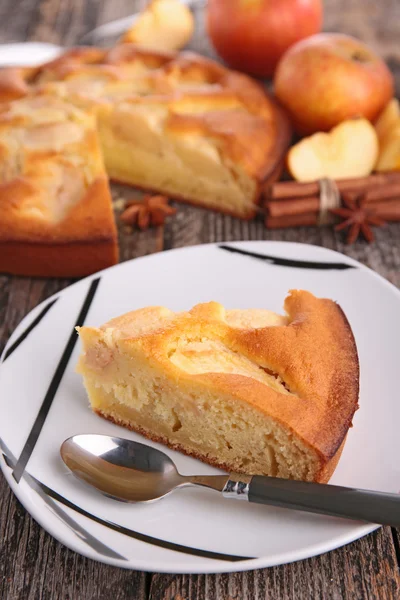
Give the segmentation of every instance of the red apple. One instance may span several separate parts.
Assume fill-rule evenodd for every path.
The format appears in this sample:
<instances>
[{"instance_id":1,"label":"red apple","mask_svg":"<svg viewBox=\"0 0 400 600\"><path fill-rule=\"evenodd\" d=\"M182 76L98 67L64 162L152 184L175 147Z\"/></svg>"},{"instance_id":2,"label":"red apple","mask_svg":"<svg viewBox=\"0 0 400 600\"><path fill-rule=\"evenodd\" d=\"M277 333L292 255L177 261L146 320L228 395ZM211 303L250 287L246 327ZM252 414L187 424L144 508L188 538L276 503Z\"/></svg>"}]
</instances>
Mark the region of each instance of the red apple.
<instances>
[{"instance_id":1,"label":"red apple","mask_svg":"<svg viewBox=\"0 0 400 600\"><path fill-rule=\"evenodd\" d=\"M219 55L232 67L253 75L263 77L271 76L280 58L289 46L302 39L320 31L322 22L322 5L321 0L208 0L207 21L209 35L214 46Z\"/></svg>"},{"instance_id":2,"label":"red apple","mask_svg":"<svg viewBox=\"0 0 400 600\"><path fill-rule=\"evenodd\" d=\"M393 76L384 62L373 51L360 41L347 35L327 33L313 36L294 45L284 54L275 72L274 83L275 94L291 115L293 123L298 133L305 134L329 130L341 122L355 116L362 116L370 120L374 120L393 96L394 90Z\"/></svg>"}]
</instances>

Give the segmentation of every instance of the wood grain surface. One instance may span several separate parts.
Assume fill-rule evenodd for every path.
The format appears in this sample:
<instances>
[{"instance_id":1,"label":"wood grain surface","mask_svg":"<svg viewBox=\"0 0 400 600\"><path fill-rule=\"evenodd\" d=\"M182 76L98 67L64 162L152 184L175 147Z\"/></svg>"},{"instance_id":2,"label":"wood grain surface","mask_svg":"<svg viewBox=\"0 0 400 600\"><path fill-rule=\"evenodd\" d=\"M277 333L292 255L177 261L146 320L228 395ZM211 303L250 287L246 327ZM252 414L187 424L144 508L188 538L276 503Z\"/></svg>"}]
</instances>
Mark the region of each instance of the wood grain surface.
<instances>
[{"instance_id":1,"label":"wood grain surface","mask_svg":"<svg viewBox=\"0 0 400 600\"><path fill-rule=\"evenodd\" d=\"M114 568L84 558L65 548L36 524L17 501L0 474L0 600L90 600L94 599L171 600L246 600L373 599L392 600L400 597L399 559L400 555L398 532L384 528L343 548L315 558L279 567L229 575L190 576L147 574ZM361 241L348 248L343 242L342 236L327 228L308 228L267 231L261 221L245 222L179 204L178 214L163 227L141 233L120 231L121 259L125 260L167 249L209 242L270 239L306 242L338 250L364 263L400 287L400 224L392 224L377 231L376 242L369 246ZM131 13L145 4L145 0L0 0L0 42L38 40L69 45L79 42L82 35L97 25ZM397 91L400 96L400 3L396 0L325 0L325 30L346 32L358 36L374 47L388 62L396 77ZM68 280L29 279L0 275L0 352L15 327L28 311L41 301L69 284ZM202 10L196 9L197 29L190 47L205 54L214 56L205 36ZM132 196L132 190L114 186L114 198Z\"/></svg>"}]
</instances>

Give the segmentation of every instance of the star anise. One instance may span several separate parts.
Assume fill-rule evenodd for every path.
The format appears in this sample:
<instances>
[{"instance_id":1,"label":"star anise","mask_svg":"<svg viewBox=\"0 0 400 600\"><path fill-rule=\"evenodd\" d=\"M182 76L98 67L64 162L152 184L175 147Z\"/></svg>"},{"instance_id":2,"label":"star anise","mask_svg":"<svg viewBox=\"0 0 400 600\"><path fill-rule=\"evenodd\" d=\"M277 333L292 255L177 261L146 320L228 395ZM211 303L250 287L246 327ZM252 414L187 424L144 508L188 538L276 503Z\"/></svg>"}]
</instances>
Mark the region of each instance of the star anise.
<instances>
[{"instance_id":1,"label":"star anise","mask_svg":"<svg viewBox=\"0 0 400 600\"><path fill-rule=\"evenodd\" d=\"M342 194L342 200L344 205L342 208L332 209L329 211L345 220L335 226L335 230L338 231L348 228L347 243L351 244L356 241L361 233L370 244L374 239L374 235L370 225L381 226L386 224L384 220L377 216L375 209L367 205L366 200L366 195L362 194L355 196L348 194Z\"/></svg>"},{"instance_id":2,"label":"star anise","mask_svg":"<svg viewBox=\"0 0 400 600\"><path fill-rule=\"evenodd\" d=\"M158 226L163 225L167 216L172 215L176 213L176 209L170 206L169 206L167 197L160 195L145 195L142 201L134 200L126 203L126 207L124 211L121 215L121 221L130 226L136 226L141 230L145 230L150 226Z\"/></svg>"}]
</instances>

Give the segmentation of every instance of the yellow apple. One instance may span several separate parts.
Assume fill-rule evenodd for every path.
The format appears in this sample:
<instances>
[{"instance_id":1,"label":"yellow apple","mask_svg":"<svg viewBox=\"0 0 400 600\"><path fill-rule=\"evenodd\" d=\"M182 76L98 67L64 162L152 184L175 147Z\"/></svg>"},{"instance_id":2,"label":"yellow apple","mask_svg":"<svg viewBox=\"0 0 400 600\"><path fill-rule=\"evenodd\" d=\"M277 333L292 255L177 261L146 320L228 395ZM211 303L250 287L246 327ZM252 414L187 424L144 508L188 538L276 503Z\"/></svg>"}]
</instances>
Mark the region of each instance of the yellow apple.
<instances>
[{"instance_id":1,"label":"yellow apple","mask_svg":"<svg viewBox=\"0 0 400 600\"><path fill-rule=\"evenodd\" d=\"M367 176L371 173L377 161L379 149L377 132L369 121L363 118L348 120L335 127L330 133L317 133L302 140L290 149L287 159L288 168L292 176L297 180L302 182L318 180L325 177L336 179Z\"/></svg>"},{"instance_id":2,"label":"yellow apple","mask_svg":"<svg viewBox=\"0 0 400 600\"><path fill-rule=\"evenodd\" d=\"M189 8L178 0L152 0L143 12L139 14L138 18L129 30L127 30L121 40L122 43L132 43L152 49L163 51L171 51L180 49L186 45L193 35L194 27L194 18Z\"/></svg>"},{"instance_id":3,"label":"yellow apple","mask_svg":"<svg viewBox=\"0 0 400 600\"><path fill-rule=\"evenodd\" d=\"M332 33L325 33L312 36L297 43L288 49L278 64L274 80L275 94L291 115L295 127L298 133L305 134L328 130L347 119L360 116L374 121L393 96L393 76L384 62L367 46L360 41L347 35Z\"/></svg>"}]
</instances>

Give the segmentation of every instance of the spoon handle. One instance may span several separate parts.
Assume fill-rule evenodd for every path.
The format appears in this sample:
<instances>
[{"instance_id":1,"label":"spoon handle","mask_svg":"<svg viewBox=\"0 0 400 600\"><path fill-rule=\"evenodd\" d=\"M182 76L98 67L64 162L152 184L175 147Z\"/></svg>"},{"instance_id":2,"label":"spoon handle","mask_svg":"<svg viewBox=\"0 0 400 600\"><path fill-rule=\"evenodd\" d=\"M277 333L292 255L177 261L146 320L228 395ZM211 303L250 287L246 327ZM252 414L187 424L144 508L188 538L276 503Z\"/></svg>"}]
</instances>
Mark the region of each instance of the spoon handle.
<instances>
[{"instance_id":1,"label":"spoon handle","mask_svg":"<svg viewBox=\"0 0 400 600\"><path fill-rule=\"evenodd\" d=\"M232 474L224 487L223 492L224 497L246 499L251 502L345 518L398 527L400 526L400 495L332 485L304 482L261 476L248 477Z\"/></svg>"}]
</instances>

